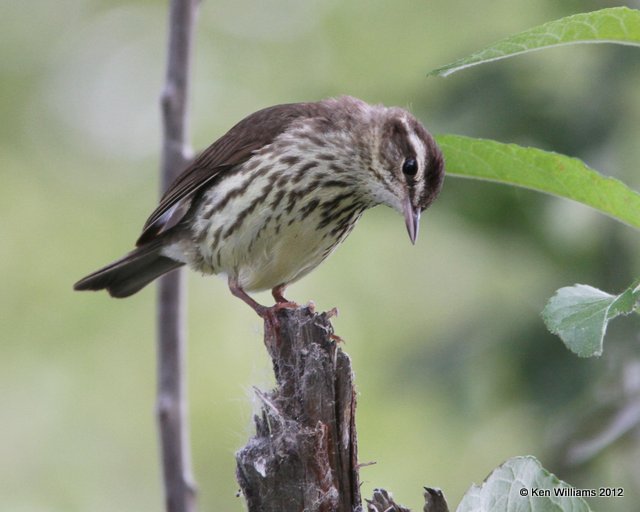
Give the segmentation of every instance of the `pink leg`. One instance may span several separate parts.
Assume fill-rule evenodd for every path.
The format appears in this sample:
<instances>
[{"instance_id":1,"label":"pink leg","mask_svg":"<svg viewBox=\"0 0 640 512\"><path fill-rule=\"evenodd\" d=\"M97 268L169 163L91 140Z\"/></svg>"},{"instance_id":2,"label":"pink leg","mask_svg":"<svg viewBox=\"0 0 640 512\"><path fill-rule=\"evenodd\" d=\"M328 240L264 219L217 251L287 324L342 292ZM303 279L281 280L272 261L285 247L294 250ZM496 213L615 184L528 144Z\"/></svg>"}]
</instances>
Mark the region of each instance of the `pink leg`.
<instances>
[{"instance_id":1,"label":"pink leg","mask_svg":"<svg viewBox=\"0 0 640 512\"><path fill-rule=\"evenodd\" d=\"M276 312L281 309L289 308L294 309L299 306L292 302L286 301L282 295L282 291L284 290L284 286L274 288L274 298L278 301L274 306L270 307L264 306L260 304L247 294L244 290L238 283L236 279L229 277L228 282L229 289L233 295L239 298L247 304L269 325L276 328L278 327L278 321L276 316ZM280 302L281 298L285 302Z\"/></svg>"},{"instance_id":2,"label":"pink leg","mask_svg":"<svg viewBox=\"0 0 640 512\"><path fill-rule=\"evenodd\" d=\"M272 295L276 302L274 309L295 309L299 307L295 302L287 300L284 296L284 292L286 288L286 284L280 284L272 289Z\"/></svg>"},{"instance_id":3,"label":"pink leg","mask_svg":"<svg viewBox=\"0 0 640 512\"><path fill-rule=\"evenodd\" d=\"M228 281L228 285L230 290L232 294L242 300L252 308L260 317L265 318L269 315L269 308L260 304L248 295L238 284L236 279L229 277Z\"/></svg>"},{"instance_id":4,"label":"pink leg","mask_svg":"<svg viewBox=\"0 0 640 512\"><path fill-rule=\"evenodd\" d=\"M274 288L272 292L274 297L277 301L275 305L271 307L267 307L260 304L247 294L244 290L238 283L236 279L229 277L228 282L229 289L233 295L239 298L247 304L264 320L266 325L273 329L277 329L279 324L276 314L279 309L296 309L298 305L285 299L282 294L286 286L282 285Z\"/></svg>"},{"instance_id":5,"label":"pink leg","mask_svg":"<svg viewBox=\"0 0 640 512\"><path fill-rule=\"evenodd\" d=\"M284 296L284 292L286 288L286 284L280 284L272 289L272 295L276 301L277 302L279 303L284 302L289 302Z\"/></svg>"}]
</instances>

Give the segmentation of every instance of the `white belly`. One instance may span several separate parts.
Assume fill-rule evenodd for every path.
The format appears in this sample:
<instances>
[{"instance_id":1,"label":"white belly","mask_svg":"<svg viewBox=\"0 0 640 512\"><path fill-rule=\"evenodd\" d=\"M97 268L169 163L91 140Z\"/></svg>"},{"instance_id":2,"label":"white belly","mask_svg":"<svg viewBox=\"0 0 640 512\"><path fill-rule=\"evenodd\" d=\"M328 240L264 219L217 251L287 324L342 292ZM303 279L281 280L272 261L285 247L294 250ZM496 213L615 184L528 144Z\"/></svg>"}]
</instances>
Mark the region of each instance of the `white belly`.
<instances>
[{"instance_id":1,"label":"white belly","mask_svg":"<svg viewBox=\"0 0 640 512\"><path fill-rule=\"evenodd\" d=\"M354 201L350 194L336 205L334 200L338 194L347 195L348 189L341 189L318 187L303 195L292 197L290 193L296 190L295 184L287 184L284 195L277 192L284 187L274 187L269 173L258 177L251 187L255 194L243 193L236 196L220 205L229 192L241 188L247 176L239 173L230 177L207 193L203 199L197 218L202 215L203 219L195 224L196 242L186 253L192 255L185 260L197 270L207 273L224 274L236 278L240 286L247 291L260 291L291 283L304 276L322 262L347 235L365 208L364 204ZM327 216L344 211L335 221L327 223ZM216 211L206 219L207 209ZM243 221L234 226L241 216Z\"/></svg>"},{"instance_id":2,"label":"white belly","mask_svg":"<svg viewBox=\"0 0 640 512\"><path fill-rule=\"evenodd\" d=\"M222 272L236 276L241 287L248 291L258 291L293 282L307 274L323 261L335 247L334 241L318 237L316 233L317 222L295 222L291 225L283 227L277 236L274 229L271 225L250 249L244 236L233 240L222 249Z\"/></svg>"}]
</instances>

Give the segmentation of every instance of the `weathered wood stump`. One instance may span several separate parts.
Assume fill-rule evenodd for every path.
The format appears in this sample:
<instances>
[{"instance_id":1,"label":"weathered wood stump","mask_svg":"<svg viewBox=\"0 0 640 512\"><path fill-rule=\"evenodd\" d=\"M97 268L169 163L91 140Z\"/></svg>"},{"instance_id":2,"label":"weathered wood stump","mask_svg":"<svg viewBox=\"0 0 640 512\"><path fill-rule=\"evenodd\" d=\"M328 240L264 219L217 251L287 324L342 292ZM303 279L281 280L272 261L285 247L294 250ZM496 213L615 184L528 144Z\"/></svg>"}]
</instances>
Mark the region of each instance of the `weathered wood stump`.
<instances>
[{"instance_id":1,"label":"weathered wood stump","mask_svg":"<svg viewBox=\"0 0 640 512\"><path fill-rule=\"evenodd\" d=\"M329 319L331 314L317 314L307 306L296 309L282 309L276 313L277 327L265 321L265 344L272 359L277 388L269 392L255 391L262 404L260 413L255 416L256 434L237 454L237 478L246 501L249 512L360 512L364 510L360 496L355 421L356 394L349 357L342 351ZM366 500L366 511L371 512L410 512L407 508L398 505L384 489L376 489L371 500ZM424 512L447 512L447 504L440 490L425 488Z\"/></svg>"},{"instance_id":2,"label":"weathered wood stump","mask_svg":"<svg viewBox=\"0 0 640 512\"><path fill-rule=\"evenodd\" d=\"M361 509L357 460L357 444L354 417L356 401L350 359L339 347L327 314L315 314L308 306L296 309L284 309L277 312L278 325L274 328L265 322L265 344L272 359L276 380L276 388L268 393L256 392L262 403L261 413L255 417L256 433L246 446L237 453L237 477L250 512L316 511L321 512L351 512Z\"/></svg>"}]
</instances>

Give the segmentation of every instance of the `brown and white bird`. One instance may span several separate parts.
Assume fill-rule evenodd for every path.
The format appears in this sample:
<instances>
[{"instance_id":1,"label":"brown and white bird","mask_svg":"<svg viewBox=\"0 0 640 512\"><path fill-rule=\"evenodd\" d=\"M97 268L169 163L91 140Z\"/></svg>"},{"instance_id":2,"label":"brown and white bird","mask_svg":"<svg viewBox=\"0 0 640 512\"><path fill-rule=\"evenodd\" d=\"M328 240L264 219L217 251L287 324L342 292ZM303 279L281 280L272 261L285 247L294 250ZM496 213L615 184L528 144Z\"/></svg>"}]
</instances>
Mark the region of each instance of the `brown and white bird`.
<instances>
[{"instance_id":1,"label":"brown and white bird","mask_svg":"<svg viewBox=\"0 0 640 512\"><path fill-rule=\"evenodd\" d=\"M262 316L270 309L256 303L246 292L270 289L277 303L287 303L283 295L285 287L312 271L345 239L365 210L382 203L403 214L411 242L415 243L420 215L438 196L444 180L443 157L433 138L416 118L404 109L370 105L350 96L315 102L278 105L255 112L242 120L193 160L168 189L146 223L133 251L75 284L75 290L106 290L114 297L129 297L158 277L185 264L203 274L226 274L231 291L250 305Z\"/></svg>"}]
</instances>

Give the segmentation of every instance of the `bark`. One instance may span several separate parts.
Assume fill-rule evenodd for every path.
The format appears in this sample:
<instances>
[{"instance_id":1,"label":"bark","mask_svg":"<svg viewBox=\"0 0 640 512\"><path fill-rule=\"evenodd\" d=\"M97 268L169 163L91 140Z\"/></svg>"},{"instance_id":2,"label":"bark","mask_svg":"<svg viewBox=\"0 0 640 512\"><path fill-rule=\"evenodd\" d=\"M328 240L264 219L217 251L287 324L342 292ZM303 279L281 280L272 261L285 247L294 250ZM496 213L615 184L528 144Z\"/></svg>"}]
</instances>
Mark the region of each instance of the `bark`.
<instances>
[{"instance_id":1,"label":"bark","mask_svg":"<svg viewBox=\"0 0 640 512\"><path fill-rule=\"evenodd\" d=\"M357 460L357 444L354 417L356 399L349 357L339 347L327 314L316 314L310 308L284 309L277 312L277 325L273 328L269 322L265 322L265 344L272 359L276 380L276 389L267 393L256 391L262 410L255 416L256 434L237 454L237 477L246 500L249 512L317 511L328 512L349 512L361 509Z\"/></svg>"},{"instance_id":2,"label":"bark","mask_svg":"<svg viewBox=\"0 0 640 512\"><path fill-rule=\"evenodd\" d=\"M269 392L255 391L261 405L255 417L256 434L236 455L238 481L250 512L411 512L397 503L385 489L376 489L371 500L366 500L366 509L362 504L359 489L359 467L357 461L357 440L355 424L356 394L350 360L340 347L327 313L317 314L308 307L283 310L276 312L276 324L265 320L265 345L272 359L276 382L276 388ZM448 512L447 504L441 490L424 487L424 512Z\"/></svg>"},{"instance_id":3,"label":"bark","mask_svg":"<svg viewBox=\"0 0 640 512\"><path fill-rule=\"evenodd\" d=\"M157 398L157 411L166 507L167 512L192 512L196 509L194 481L192 475L188 431L184 361L186 348L185 323L185 287L184 278L181 271L175 271L159 279L157 321L158 371ZM163 191L183 168L189 156L187 146L188 106L188 89L194 25L197 2L193 0L171 0L169 24L169 37L166 82L161 98L164 131L163 138L161 180Z\"/></svg>"}]
</instances>

